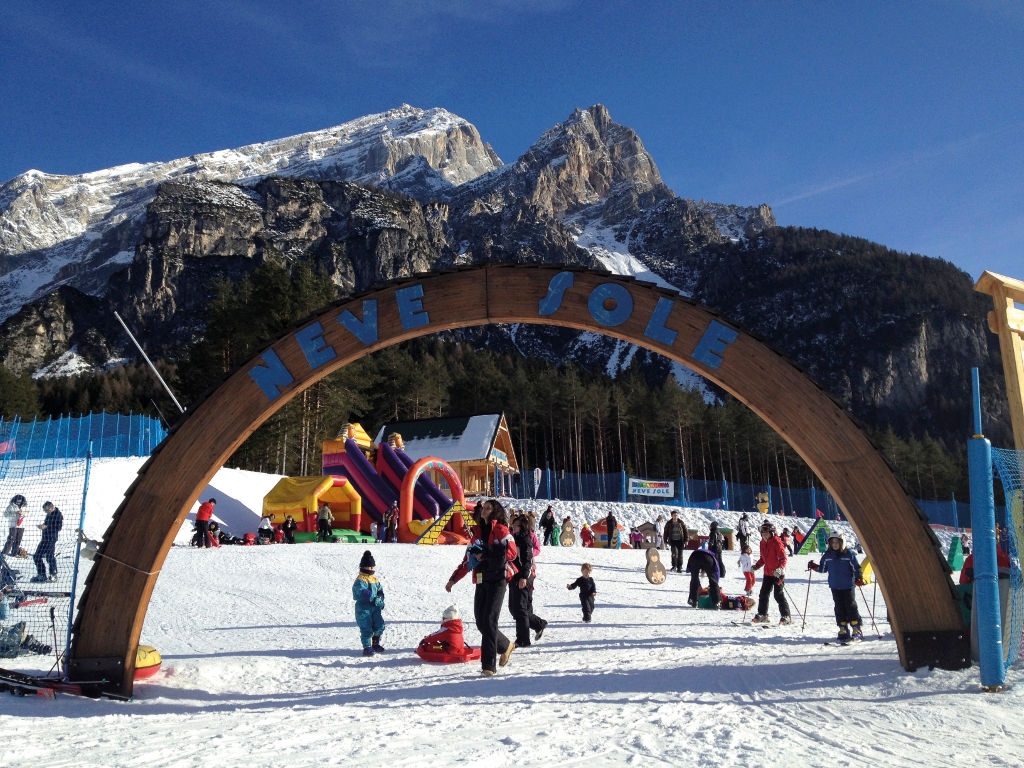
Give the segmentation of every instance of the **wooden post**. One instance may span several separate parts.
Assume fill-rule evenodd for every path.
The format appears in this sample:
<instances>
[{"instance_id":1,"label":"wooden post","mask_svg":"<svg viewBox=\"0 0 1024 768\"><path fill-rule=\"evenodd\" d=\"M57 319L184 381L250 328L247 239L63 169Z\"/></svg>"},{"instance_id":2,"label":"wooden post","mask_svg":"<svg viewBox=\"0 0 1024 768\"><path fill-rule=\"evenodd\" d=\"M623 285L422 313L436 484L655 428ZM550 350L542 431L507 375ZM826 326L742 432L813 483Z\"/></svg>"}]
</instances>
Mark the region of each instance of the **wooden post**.
<instances>
[{"instance_id":1,"label":"wooden post","mask_svg":"<svg viewBox=\"0 0 1024 768\"><path fill-rule=\"evenodd\" d=\"M1024 450L1024 310L1018 309L1015 304L1024 304L1024 282L994 273L985 271L975 285L975 290L993 296L994 310L988 314L989 329L999 337L1001 355L1014 440L1016 451Z\"/></svg>"}]
</instances>

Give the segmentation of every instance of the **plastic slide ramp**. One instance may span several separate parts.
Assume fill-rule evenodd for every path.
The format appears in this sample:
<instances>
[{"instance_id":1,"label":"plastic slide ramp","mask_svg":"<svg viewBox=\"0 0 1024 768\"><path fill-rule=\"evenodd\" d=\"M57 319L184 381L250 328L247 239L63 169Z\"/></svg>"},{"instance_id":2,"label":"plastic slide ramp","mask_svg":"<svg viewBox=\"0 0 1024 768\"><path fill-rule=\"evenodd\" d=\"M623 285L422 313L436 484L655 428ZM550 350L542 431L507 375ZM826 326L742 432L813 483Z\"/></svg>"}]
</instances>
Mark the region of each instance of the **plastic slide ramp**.
<instances>
[{"instance_id":1,"label":"plastic slide ramp","mask_svg":"<svg viewBox=\"0 0 1024 768\"><path fill-rule=\"evenodd\" d=\"M391 504L398 502L398 495L380 476L353 439L349 438L344 442L345 448L344 453L331 454L323 457L323 471L346 476L362 499L362 508L374 522L380 523L384 522L384 515Z\"/></svg>"},{"instance_id":2,"label":"plastic slide ramp","mask_svg":"<svg viewBox=\"0 0 1024 768\"><path fill-rule=\"evenodd\" d=\"M415 541L416 544L433 545L438 543L439 536L444 530L455 514L460 514L464 525L468 531L472 521L470 514L461 503L455 502L446 512L426 528Z\"/></svg>"},{"instance_id":3,"label":"plastic slide ramp","mask_svg":"<svg viewBox=\"0 0 1024 768\"><path fill-rule=\"evenodd\" d=\"M423 475L417 480L416 487L417 494L423 493L437 504L438 511L448 509L455 500L444 493L433 481L428 475ZM402 478L415 462L403 449L393 449L388 446L391 455L404 466L405 471L401 472Z\"/></svg>"},{"instance_id":4,"label":"plastic slide ramp","mask_svg":"<svg viewBox=\"0 0 1024 768\"><path fill-rule=\"evenodd\" d=\"M411 465L404 462L390 445L382 443L378 449L376 467L378 474L392 489L396 496L400 494L403 481ZM433 520L452 504L452 500L446 498L440 503L432 496L426 484L431 482L425 474L418 478L414 488L413 499L413 511L415 519L424 520Z\"/></svg>"}]
</instances>

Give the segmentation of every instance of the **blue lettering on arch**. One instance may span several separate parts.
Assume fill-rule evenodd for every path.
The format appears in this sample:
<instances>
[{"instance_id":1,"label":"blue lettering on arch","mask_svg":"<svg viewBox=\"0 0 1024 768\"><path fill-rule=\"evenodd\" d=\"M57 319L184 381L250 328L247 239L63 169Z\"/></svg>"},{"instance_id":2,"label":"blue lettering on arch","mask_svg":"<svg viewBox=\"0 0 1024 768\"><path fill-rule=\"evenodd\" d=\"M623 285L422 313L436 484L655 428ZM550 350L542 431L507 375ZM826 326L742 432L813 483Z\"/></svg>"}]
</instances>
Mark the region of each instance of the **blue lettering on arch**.
<instances>
[{"instance_id":1,"label":"blue lettering on arch","mask_svg":"<svg viewBox=\"0 0 1024 768\"><path fill-rule=\"evenodd\" d=\"M588 309L594 320L603 325L612 327L620 325L626 321L633 312L633 300L631 295L625 287L614 283L605 283L598 286L592 291L588 300ZM615 307L609 310L605 308L604 303L609 299L615 302Z\"/></svg>"},{"instance_id":2,"label":"blue lettering on arch","mask_svg":"<svg viewBox=\"0 0 1024 768\"><path fill-rule=\"evenodd\" d=\"M269 400L275 399L283 389L293 383L294 379L276 353L271 348L261 356L266 365L257 365L249 370L249 375Z\"/></svg>"},{"instance_id":3,"label":"blue lettering on arch","mask_svg":"<svg viewBox=\"0 0 1024 768\"><path fill-rule=\"evenodd\" d=\"M677 332L666 328L665 324L671 311L675 304L672 300L664 297L659 299L643 335L666 346L672 346L677 336Z\"/></svg>"},{"instance_id":4,"label":"blue lettering on arch","mask_svg":"<svg viewBox=\"0 0 1024 768\"><path fill-rule=\"evenodd\" d=\"M560 308L565 292L574 285L574 275L570 272L560 272L553 277L549 283L548 292L546 296L539 302L538 314L541 316L547 316L552 314Z\"/></svg>"},{"instance_id":5,"label":"blue lettering on arch","mask_svg":"<svg viewBox=\"0 0 1024 768\"><path fill-rule=\"evenodd\" d=\"M716 369L720 367L726 348L738 338L739 332L714 319L708 327L695 348L691 357L711 368Z\"/></svg>"},{"instance_id":6,"label":"blue lettering on arch","mask_svg":"<svg viewBox=\"0 0 1024 768\"><path fill-rule=\"evenodd\" d=\"M370 299L363 302L363 320L358 319L350 310L346 309L338 316L337 321L365 345L369 345L376 342L379 336L377 305L377 300Z\"/></svg>"},{"instance_id":7,"label":"blue lettering on arch","mask_svg":"<svg viewBox=\"0 0 1024 768\"><path fill-rule=\"evenodd\" d=\"M422 309L423 285L414 285L396 291L396 300L403 330L426 326L429 322L429 314Z\"/></svg>"},{"instance_id":8,"label":"blue lettering on arch","mask_svg":"<svg viewBox=\"0 0 1024 768\"><path fill-rule=\"evenodd\" d=\"M311 368L314 369L328 362L336 357L336 353L333 347L325 343L323 337L323 327L318 321L298 331L295 336L297 342Z\"/></svg>"}]
</instances>

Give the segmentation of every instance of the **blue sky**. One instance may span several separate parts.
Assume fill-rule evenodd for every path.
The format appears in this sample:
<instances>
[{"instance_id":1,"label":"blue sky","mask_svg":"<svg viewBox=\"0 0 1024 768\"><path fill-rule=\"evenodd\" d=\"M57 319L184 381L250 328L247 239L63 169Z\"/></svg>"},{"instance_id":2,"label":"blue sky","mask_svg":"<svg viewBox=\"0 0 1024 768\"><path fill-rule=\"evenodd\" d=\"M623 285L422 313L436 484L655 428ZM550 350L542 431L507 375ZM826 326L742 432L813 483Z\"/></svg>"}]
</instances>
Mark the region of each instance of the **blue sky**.
<instances>
[{"instance_id":1,"label":"blue sky","mask_svg":"<svg viewBox=\"0 0 1024 768\"><path fill-rule=\"evenodd\" d=\"M976 278L986 269L1024 279L1024 5L1016 0L930 0L926 2L607 2L600 0L390 0L192 1L64 2L13 0L4 7L0 39L0 181L32 168L51 173L79 173L131 162L161 161L320 129L400 105L445 108L471 121L506 163L515 160L544 132L579 108L602 102L616 121L637 130L670 188L683 197L746 205L768 203L780 224L815 227L864 237L898 250L947 259Z\"/></svg>"}]
</instances>

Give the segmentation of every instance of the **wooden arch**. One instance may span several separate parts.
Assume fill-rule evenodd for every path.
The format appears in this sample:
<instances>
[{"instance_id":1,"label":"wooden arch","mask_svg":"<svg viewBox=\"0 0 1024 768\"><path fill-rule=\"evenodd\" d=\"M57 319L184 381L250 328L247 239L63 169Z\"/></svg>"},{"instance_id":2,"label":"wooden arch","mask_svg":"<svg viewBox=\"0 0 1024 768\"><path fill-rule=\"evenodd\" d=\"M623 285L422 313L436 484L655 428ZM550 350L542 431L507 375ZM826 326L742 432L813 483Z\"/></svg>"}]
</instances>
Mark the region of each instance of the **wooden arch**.
<instances>
[{"instance_id":1,"label":"wooden arch","mask_svg":"<svg viewBox=\"0 0 1024 768\"><path fill-rule=\"evenodd\" d=\"M194 502L226 460L271 415L310 385L356 359L403 341L444 330L495 323L533 323L593 331L639 345L692 368L745 403L783 437L811 467L842 508L882 579L882 587L902 666L911 671L921 666L955 669L970 666L969 651L948 568L933 533L880 454L840 406L790 362L724 318L670 290L612 275L547 266L493 265L408 279L335 305L285 336L240 368L177 422L127 492L111 524L80 600L68 673L75 680L109 679L108 687L126 695L131 694L136 649L149 601L168 550Z\"/></svg>"}]
</instances>

